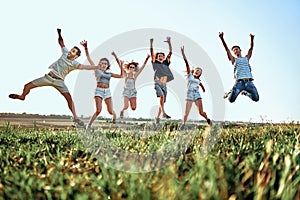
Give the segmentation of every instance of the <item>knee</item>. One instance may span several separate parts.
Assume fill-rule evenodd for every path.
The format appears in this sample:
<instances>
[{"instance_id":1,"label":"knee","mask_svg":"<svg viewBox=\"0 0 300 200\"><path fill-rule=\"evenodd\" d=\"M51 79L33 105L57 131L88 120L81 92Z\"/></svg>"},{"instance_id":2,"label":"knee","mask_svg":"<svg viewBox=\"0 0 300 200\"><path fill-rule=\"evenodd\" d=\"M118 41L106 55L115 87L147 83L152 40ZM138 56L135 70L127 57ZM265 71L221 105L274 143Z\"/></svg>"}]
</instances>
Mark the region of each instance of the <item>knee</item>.
<instances>
[{"instance_id":1,"label":"knee","mask_svg":"<svg viewBox=\"0 0 300 200\"><path fill-rule=\"evenodd\" d=\"M252 97L252 100L256 102L260 101L259 100L259 96L257 95L256 95Z\"/></svg>"},{"instance_id":2,"label":"knee","mask_svg":"<svg viewBox=\"0 0 300 200\"><path fill-rule=\"evenodd\" d=\"M229 99L230 104L231 103L235 102L235 99Z\"/></svg>"},{"instance_id":3,"label":"knee","mask_svg":"<svg viewBox=\"0 0 300 200\"><path fill-rule=\"evenodd\" d=\"M128 104L126 104L122 107L126 110L128 108Z\"/></svg>"},{"instance_id":4,"label":"knee","mask_svg":"<svg viewBox=\"0 0 300 200\"><path fill-rule=\"evenodd\" d=\"M101 110L96 110L95 114L98 116L100 114Z\"/></svg>"}]
</instances>

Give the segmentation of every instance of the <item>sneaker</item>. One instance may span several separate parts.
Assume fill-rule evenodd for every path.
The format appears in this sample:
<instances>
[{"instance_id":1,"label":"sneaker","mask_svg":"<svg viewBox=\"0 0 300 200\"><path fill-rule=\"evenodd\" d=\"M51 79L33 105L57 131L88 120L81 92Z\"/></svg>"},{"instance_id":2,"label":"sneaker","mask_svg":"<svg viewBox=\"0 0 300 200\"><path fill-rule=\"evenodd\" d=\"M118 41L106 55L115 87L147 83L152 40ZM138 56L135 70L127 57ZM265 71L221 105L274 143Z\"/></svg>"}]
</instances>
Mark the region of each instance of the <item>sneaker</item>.
<instances>
[{"instance_id":1,"label":"sneaker","mask_svg":"<svg viewBox=\"0 0 300 200\"><path fill-rule=\"evenodd\" d=\"M225 99L233 92L231 91L227 92L226 91L223 97Z\"/></svg>"},{"instance_id":2,"label":"sneaker","mask_svg":"<svg viewBox=\"0 0 300 200\"><path fill-rule=\"evenodd\" d=\"M78 118L74 119L73 118L73 122L80 126L84 126L84 122Z\"/></svg>"},{"instance_id":3,"label":"sneaker","mask_svg":"<svg viewBox=\"0 0 300 200\"><path fill-rule=\"evenodd\" d=\"M116 122L116 114L113 114L112 121L111 121L114 125Z\"/></svg>"},{"instance_id":4,"label":"sneaker","mask_svg":"<svg viewBox=\"0 0 300 200\"><path fill-rule=\"evenodd\" d=\"M212 123L212 119L211 121L208 117L207 121L208 125L210 125L211 127Z\"/></svg>"},{"instance_id":5,"label":"sneaker","mask_svg":"<svg viewBox=\"0 0 300 200\"><path fill-rule=\"evenodd\" d=\"M123 119L124 115L124 111L121 111L120 114L120 118Z\"/></svg>"},{"instance_id":6,"label":"sneaker","mask_svg":"<svg viewBox=\"0 0 300 200\"><path fill-rule=\"evenodd\" d=\"M91 125L87 124L86 127L86 131L91 131L92 129Z\"/></svg>"},{"instance_id":7,"label":"sneaker","mask_svg":"<svg viewBox=\"0 0 300 200\"><path fill-rule=\"evenodd\" d=\"M155 123L158 124L159 124L160 120L160 118L155 117Z\"/></svg>"},{"instance_id":8,"label":"sneaker","mask_svg":"<svg viewBox=\"0 0 300 200\"><path fill-rule=\"evenodd\" d=\"M185 124L182 124L179 128L179 130L185 130Z\"/></svg>"},{"instance_id":9,"label":"sneaker","mask_svg":"<svg viewBox=\"0 0 300 200\"><path fill-rule=\"evenodd\" d=\"M163 114L163 118L168 119L172 117L170 116L165 113Z\"/></svg>"}]
</instances>

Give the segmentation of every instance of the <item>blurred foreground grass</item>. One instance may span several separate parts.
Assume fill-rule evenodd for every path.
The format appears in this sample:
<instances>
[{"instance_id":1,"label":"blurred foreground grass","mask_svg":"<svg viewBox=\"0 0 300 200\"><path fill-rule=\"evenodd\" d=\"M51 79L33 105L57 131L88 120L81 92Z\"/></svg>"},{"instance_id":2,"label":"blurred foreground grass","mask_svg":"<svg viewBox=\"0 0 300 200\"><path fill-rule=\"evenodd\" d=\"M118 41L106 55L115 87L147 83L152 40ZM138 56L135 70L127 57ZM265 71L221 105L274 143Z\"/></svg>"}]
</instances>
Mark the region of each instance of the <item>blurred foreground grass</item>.
<instances>
[{"instance_id":1,"label":"blurred foreground grass","mask_svg":"<svg viewBox=\"0 0 300 200\"><path fill-rule=\"evenodd\" d=\"M204 155L200 152L205 144L205 127L200 127L187 150L180 155L169 164L157 170L143 173L133 173L116 170L99 161L88 151L75 130L35 129L15 128L7 124L0 132L0 199L144 199L272 199L300 199L300 174L299 170L300 160L300 126L295 124L288 124L255 126L251 125L227 127L221 130L217 142L210 148L208 153ZM102 132L112 143L127 151L144 152L146 145L147 151L156 150L162 144L171 140L176 135L162 129L156 131L154 136L149 139L144 139L140 137L134 137L128 133L124 134L121 130Z\"/></svg>"}]
</instances>

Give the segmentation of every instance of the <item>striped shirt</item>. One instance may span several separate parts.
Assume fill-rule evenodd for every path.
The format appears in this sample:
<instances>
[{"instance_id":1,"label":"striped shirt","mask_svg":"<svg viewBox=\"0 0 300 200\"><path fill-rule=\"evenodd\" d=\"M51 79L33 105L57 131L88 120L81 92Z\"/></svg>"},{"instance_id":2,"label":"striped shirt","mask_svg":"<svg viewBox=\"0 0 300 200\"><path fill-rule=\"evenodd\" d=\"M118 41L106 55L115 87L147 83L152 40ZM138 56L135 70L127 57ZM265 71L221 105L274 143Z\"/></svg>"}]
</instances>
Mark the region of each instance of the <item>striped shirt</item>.
<instances>
[{"instance_id":1,"label":"striped shirt","mask_svg":"<svg viewBox=\"0 0 300 200\"><path fill-rule=\"evenodd\" d=\"M251 71L251 68L247 57L238 57L240 58L235 58L234 67L234 78L237 79L241 79L246 78L253 79Z\"/></svg>"}]
</instances>

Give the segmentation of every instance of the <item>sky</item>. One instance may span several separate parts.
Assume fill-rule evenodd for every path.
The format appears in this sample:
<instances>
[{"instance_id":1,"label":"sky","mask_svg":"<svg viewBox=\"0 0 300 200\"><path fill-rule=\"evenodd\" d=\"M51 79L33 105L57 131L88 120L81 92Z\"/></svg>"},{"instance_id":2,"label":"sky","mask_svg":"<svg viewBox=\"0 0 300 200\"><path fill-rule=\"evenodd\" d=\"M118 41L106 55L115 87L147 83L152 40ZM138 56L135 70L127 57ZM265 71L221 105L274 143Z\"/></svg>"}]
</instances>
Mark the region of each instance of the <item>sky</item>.
<instances>
[{"instance_id":1,"label":"sky","mask_svg":"<svg viewBox=\"0 0 300 200\"><path fill-rule=\"evenodd\" d=\"M10 93L21 93L23 85L49 72L48 66L58 59L61 53L57 40L56 28L61 28L66 47L79 46L80 41L87 40L90 52L94 52L94 62L97 63L100 57L107 57L113 62L113 58L110 54L106 55L98 55L96 50L102 47L110 48L106 41L112 41L111 49L104 49L108 52L114 51L118 54L121 50L123 45L135 40L135 36L130 36L127 41L116 43L115 37L139 30L162 30L153 33L149 31L146 36L154 35L154 47L160 47L164 51L168 51L167 45L162 41L166 36L158 33L173 32L175 36L181 35L201 47L203 51L199 58L209 58L217 72L215 78L218 88L224 90L220 93L215 91L210 70L196 59L190 61L194 65L200 65L203 69L202 80L207 90L205 93L201 92L204 109L212 119L221 101L225 108L224 120L233 121L258 122L283 122L300 121L300 95L298 79L300 72L300 41L299 37L300 33L300 2L296 0L280 1L261 1L257 0L249 1L212 1L196 0L182 1L178 0L168 1L144 1L132 0L88 1L70 0L63 1L11 0L2 3L0 15L1 21L1 56L2 66L0 94L0 113L18 113L71 115L64 98L54 88L46 87L33 89L24 102L7 98ZM218 36L221 30L229 47L238 44L241 48L244 56L249 48L250 33L255 34L253 55L250 61L254 78L254 82L260 95L260 102L254 102L244 96L239 96L234 104L222 99L224 92L230 90L234 84L233 70ZM94 111L93 92L95 88L95 82L82 86L80 82L80 76L88 76L93 81L93 72L75 70L66 77L65 82L74 98L76 108L79 115L92 115ZM147 66L137 83L138 93L136 111L127 111L126 115L137 118L141 117L145 118L154 117L158 103L153 86L149 83L143 82L144 78L153 76L152 66ZM186 85L186 82L173 81L166 104L167 113L174 119L181 119L184 111L184 98L178 98L178 93L185 94L184 88L176 92L176 85ZM180 37L171 37L175 50L170 67L176 75L178 80L184 80L184 70L185 66L180 54L176 54L185 41L179 40ZM142 64L148 51L149 38L144 38L145 42L140 49L136 48L120 54L121 58L126 61L135 60ZM112 94L122 94L122 80L111 80ZM193 45L185 46L188 59L199 52ZM116 95L113 98L115 112L119 114L123 99L116 99ZM79 100L78 89L86 91L92 91L90 95L83 95L89 100L85 102ZM203 119L197 113L194 105L189 119ZM86 57L83 53L76 61L87 64ZM119 73L119 67L112 62L111 72ZM100 116L109 117L104 104ZM88 107L90 114L83 112L82 106Z\"/></svg>"}]
</instances>

